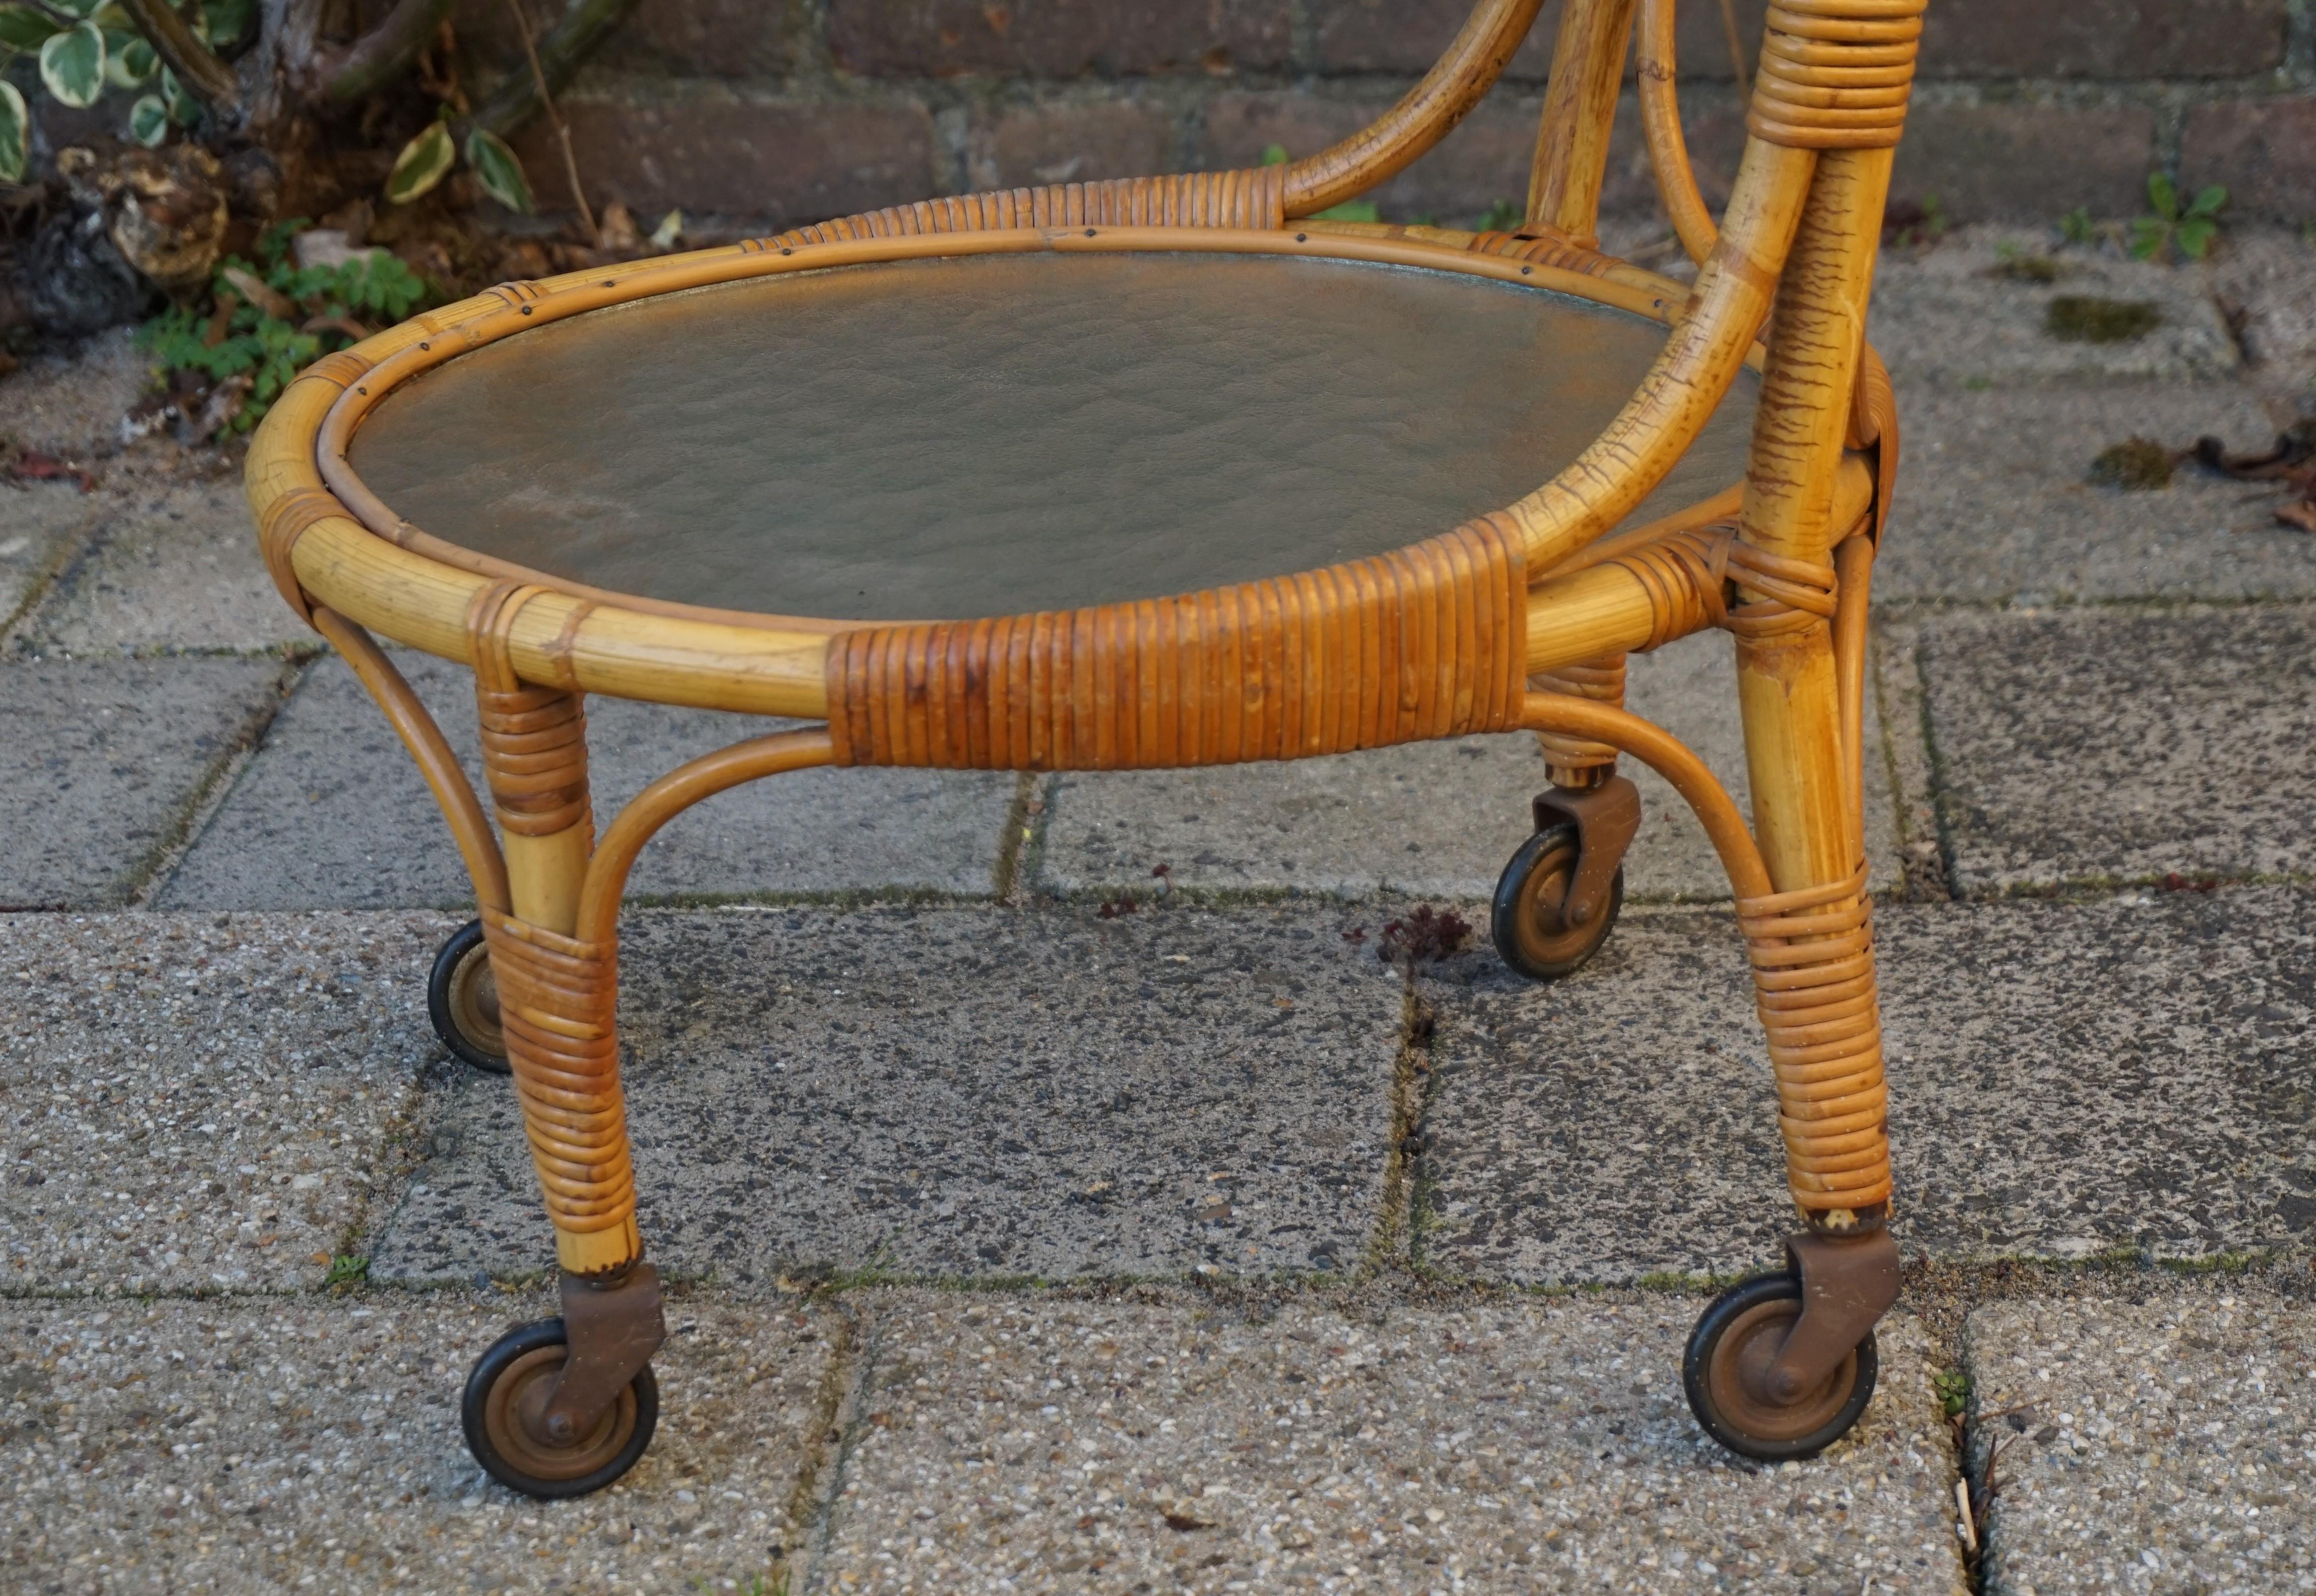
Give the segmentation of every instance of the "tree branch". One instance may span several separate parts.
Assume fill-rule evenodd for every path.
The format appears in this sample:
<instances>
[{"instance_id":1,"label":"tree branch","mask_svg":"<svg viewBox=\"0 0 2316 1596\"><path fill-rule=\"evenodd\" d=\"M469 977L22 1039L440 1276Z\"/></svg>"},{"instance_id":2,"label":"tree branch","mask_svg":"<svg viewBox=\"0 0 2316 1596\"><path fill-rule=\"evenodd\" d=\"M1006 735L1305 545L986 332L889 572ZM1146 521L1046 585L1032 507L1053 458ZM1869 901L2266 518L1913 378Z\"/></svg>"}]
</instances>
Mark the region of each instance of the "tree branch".
<instances>
[{"instance_id":1,"label":"tree branch","mask_svg":"<svg viewBox=\"0 0 2316 1596\"><path fill-rule=\"evenodd\" d=\"M571 0L562 20L538 42L539 74L511 73L475 112L471 123L504 138L542 108L541 87L549 94L559 94L568 84L581 64L634 7L637 0Z\"/></svg>"},{"instance_id":2,"label":"tree branch","mask_svg":"<svg viewBox=\"0 0 2316 1596\"><path fill-rule=\"evenodd\" d=\"M325 65L319 75L319 95L325 103L341 106L357 103L396 80L435 35L452 0L399 0L385 19Z\"/></svg>"},{"instance_id":3,"label":"tree branch","mask_svg":"<svg viewBox=\"0 0 2316 1596\"><path fill-rule=\"evenodd\" d=\"M120 0L138 30L186 90L213 111L228 117L238 112L241 103L240 84L235 72L191 31L190 27L165 0Z\"/></svg>"}]
</instances>

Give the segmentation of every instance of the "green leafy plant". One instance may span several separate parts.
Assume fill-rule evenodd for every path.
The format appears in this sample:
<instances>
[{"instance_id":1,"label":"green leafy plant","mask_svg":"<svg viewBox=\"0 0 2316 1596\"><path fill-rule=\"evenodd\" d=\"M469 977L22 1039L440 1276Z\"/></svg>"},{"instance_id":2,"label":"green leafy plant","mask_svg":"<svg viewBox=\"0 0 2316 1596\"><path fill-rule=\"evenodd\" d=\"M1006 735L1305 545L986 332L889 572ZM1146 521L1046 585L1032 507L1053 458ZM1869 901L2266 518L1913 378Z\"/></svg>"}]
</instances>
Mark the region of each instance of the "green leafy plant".
<instances>
[{"instance_id":1,"label":"green leafy plant","mask_svg":"<svg viewBox=\"0 0 2316 1596\"><path fill-rule=\"evenodd\" d=\"M257 244L258 263L228 256L213 277L208 308L194 303L174 305L145 325L138 340L166 370L197 373L213 385L246 378L247 391L218 432L243 432L254 426L295 375L313 360L366 337L370 325L403 321L434 299L432 286L397 258L381 250L367 252L335 266L298 267L290 255L290 239L307 223L300 218L269 228Z\"/></svg>"},{"instance_id":2,"label":"green leafy plant","mask_svg":"<svg viewBox=\"0 0 2316 1596\"><path fill-rule=\"evenodd\" d=\"M0 5L0 69L22 54L35 57L40 88L58 104L76 110L94 106L113 92L130 94L153 85L158 91L137 95L128 107L122 131L135 142L150 147L164 143L172 129L192 128L202 117L201 103L183 88L119 0L14 0ZM230 47L255 21L255 0L209 0L187 12L183 24L204 47ZM15 85L0 81L0 181L21 182L27 168L30 110Z\"/></svg>"},{"instance_id":3,"label":"green leafy plant","mask_svg":"<svg viewBox=\"0 0 2316 1596\"><path fill-rule=\"evenodd\" d=\"M1944 1415L1951 1420L1964 1413L1969 1398L1971 1382L1966 1373L1958 1370L1937 1373L1933 1376L1933 1385Z\"/></svg>"},{"instance_id":4,"label":"green leafy plant","mask_svg":"<svg viewBox=\"0 0 2316 1596\"><path fill-rule=\"evenodd\" d=\"M366 1281L370 1260L365 1256L338 1255L333 1258L324 1282L325 1286L353 1285Z\"/></svg>"},{"instance_id":5,"label":"green leafy plant","mask_svg":"<svg viewBox=\"0 0 2316 1596\"><path fill-rule=\"evenodd\" d=\"M1884 242L1909 249L1937 242L1952 228L1953 221L1937 192L1929 192L1918 202L1901 201L1891 203L1885 210L1884 222Z\"/></svg>"},{"instance_id":6,"label":"green leafy plant","mask_svg":"<svg viewBox=\"0 0 2316 1596\"><path fill-rule=\"evenodd\" d=\"M1514 231L1524 223L1526 217L1524 207L1515 201L1500 199L1492 203L1475 221L1474 231Z\"/></svg>"},{"instance_id":7,"label":"green leafy plant","mask_svg":"<svg viewBox=\"0 0 2316 1596\"><path fill-rule=\"evenodd\" d=\"M2072 244L2088 245L2096 241L2097 228L2088 207L2079 207L2063 215L2058 221L2062 241Z\"/></svg>"},{"instance_id":8,"label":"green leafy plant","mask_svg":"<svg viewBox=\"0 0 2316 1596\"><path fill-rule=\"evenodd\" d=\"M2178 186L2169 175L2160 172L2150 174L2147 186L2152 213L2135 219L2131 228L2131 254L2138 260L2163 259L2174 244L2188 259L2205 258L2219 231L2218 213L2229 201L2225 186L2213 183L2197 192L2183 210Z\"/></svg>"},{"instance_id":9,"label":"green leafy plant","mask_svg":"<svg viewBox=\"0 0 2316 1596\"><path fill-rule=\"evenodd\" d=\"M433 190L454 167L460 153L448 120L437 120L405 145L396 158L386 186L386 198L394 204L405 204ZM521 162L510 146L496 135L478 127L469 129L464 147L466 161L486 194L510 210L528 214L534 207L533 196Z\"/></svg>"}]
</instances>

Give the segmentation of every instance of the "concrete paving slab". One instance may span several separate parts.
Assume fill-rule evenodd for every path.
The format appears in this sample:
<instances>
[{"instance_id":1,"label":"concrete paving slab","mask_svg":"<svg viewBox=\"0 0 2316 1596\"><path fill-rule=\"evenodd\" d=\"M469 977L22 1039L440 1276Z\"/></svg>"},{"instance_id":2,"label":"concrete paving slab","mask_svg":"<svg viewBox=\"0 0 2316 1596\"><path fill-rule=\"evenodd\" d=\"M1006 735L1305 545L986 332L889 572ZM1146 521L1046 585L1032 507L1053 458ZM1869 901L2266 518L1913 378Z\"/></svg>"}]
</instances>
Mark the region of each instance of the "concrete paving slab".
<instances>
[{"instance_id":1,"label":"concrete paving slab","mask_svg":"<svg viewBox=\"0 0 2316 1596\"><path fill-rule=\"evenodd\" d=\"M317 646L319 639L287 606L263 566L237 471L204 479L177 480L130 477L108 481L100 494L102 527L96 545L67 574L11 641L14 652L74 655L218 651L252 652L287 646Z\"/></svg>"},{"instance_id":2,"label":"concrete paving slab","mask_svg":"<svg viewBox=\"0 0 2316 1596\"><path fill-rule=\"evenodd\" d=\"M333 655L316 663L156 901L170 906L254 908L470 904L472 892L446 825L402 745L351 673ZM673 821L646 850L629 880L630 893L648 896L833 896L853 893L990 893L1016 785L1011 773L904 771L817 771L797 773L723 793ZM700 753L795 723L595 699L587 703L598 828L648 782ZM470 673L427 655L396 656L482 789Z\"/></svg>"},{"instance_id":3,"label":"concrete paving slab","mask_svg":"<svg viewBox=\"0 0 2316 1596\"><path fill-rule=\"evenodd\" d=\"M196 801L228 760L255 735L279 702L279 662L216 658L173 661L12 662L0 664L0 792L10 812L10 845L0 856L0 909L102 906L121 902L180 835Z\"/></svg>"},{"instance_id":4,"label":"concrete paving slab","mask_svg":"<svg viewBox=\"0 0 2316 1596\"><path fill-rule=\"evenodd\" d=\"M2316 1308L2249 1281L2222 1279L2130 1303L2068 1298L1990 1304L1971 1313L1964 1340L1975 1412L1973 1471L1982 1482L1995 1447L1986 1589L2007 1596L2057 1596L2075 1592L2192 1592L2247 1596L2316 1588L2316 1502L2307 1486L2316 1459Z\"/></svg>"},{"instance_id":5,"label":"concrete paving slab","mask_svg":"<svg viewBox=\"0 0 2316 1596\"><path fill-rule=\"evenodd\" d=\"M0 634L4 634L43 590L95 514L95 501L71 484L49 482L0 489Z\"/></svg>"},{"instance_id":6,"label":"concrete paving slab","mask_svg":"<svg viewBox=\"0 0 2316 1596\"><path fill-rule=\"evenodd\" d=\"M1939 836L1935 776L1926 736L1925 688L1919 662L1919 624L1913 616L1902 612L1883 618L1875 627L1871 660L1870 700L1878 706L1888 732L1879 748L1869 745L1869 758L1878 755L1887 769L1895 825L1895 845L1908 897L1942 899L1951 896Z\"/></svg>"},{"instance_id":7,"label":"concrete paving slab","mask_svg":"<svg viewBox=\"0 0 2316 1596\"><path fill-rule=\"evenodd\" d=\"M1380 892L1485 901L1530 827L1529 799L1548 782L1535 738L1519 734L1408 745L1313 760L1173 771L1070 773L1051 780L1036 887L1058 895L1099 896L1150 890L1154 866L1167 863L1175 886L1214 892L1298 892L1365 897ZM1697 638L1628 662L1628 708L1669 727L1705 757L1742 805L1749 801L1733 653L1725 638ZM1654 773L1629 760L1626 765L1642 789L1644 825L1625 867L1628 901L1720 901L1729 897L1726 878L1694 814ZM1869 847L1877 889L1895 883L1897 869L1886 760L1867 762ZM1878 709L1868 704L1868 739L1880 741Z\"/></svg>"},{"instance_id":8,"label":"concrete paving slab","mask_svg":"<svg viewBox=\"0 0 2316 1596\"><path fill-rule=\"evenodd\" d=\"M2316 539L2273 522L2279 494L2183 466L2168 489L2132 493L2089 484L2085 474L2100 452L2135 435L2183 450L2205 434L2219 435L2239 450L2267 446L2277 430L2249 386L2233 381L2173 385L2121 382L2084 388L1973 391L1905 379L1899 393L1903 440L1895 515L1874 575L1875 601L2080 602L2135 599L2231 599L2316 596Z\"/></svg>"},{"instance_id":9,"label":"concrete paving slab","mask_svg":"<svg viewBox=\"0 0 2316 1596\"><path fill-rule=\"evenodd\" d=\"M2316 777L2316 607L2278 606L2142 611L2101 609L2029 614L1949 612L1925 619L1919 634L1945 837L1956 891L1984 895L2072 881L2154 880L2170 874L2233 878L2316 871L2316 818L2306 800Z\"/></svg>"},{"instance_id":10,"label":"concrete paving slab","mask_svg":"<svg viewBox=\"0 0 2316 1596\"><path fill-rule=\"evenodd\" d=\"M26 448L79 459L111 453L120 447L120 424L129 408L147 392L156 378L152 359L136 346L134 328L119 327L81 341L76 347L51 350L32 356L0 381L0 434Z\"/></svg>"},{"instance_id":11,"label":"concrete paving slab","mask_svg":"<svg viewBox=\"0 0 2316 1596\"><path fill-rule=\"evenodd\" d=\"M1289 1590L1391 1592L1739 1590L1958 1592L1967 1589L1951 1528L1951 1451L1933 1407L1926 1336L1902 1314L1883 1324L1879 1392L1857 1430L1816 1461L1770 1468L1739 1462L1703 1437L1678 1383L1680 1350L1699 1303L1681 1297L1502 1301L1457 1311L1393 1308L1349 1315L1298 1301L1258 1324L1192 1303L994 1301L925 1294L877 1305L869 1333L877 1352L823 1558L820 1588L921 1593Z\"/></svg>"},{"instance_id":12,"label":"concrete paving slab","mask_svg":"<svg viewBox=\"0 0 2316 1596\"><path fill-rule=\"evenodd\" d=\"M434 915L167 915L0 916L0 1095L16 1105L0 1127L1 1292L254 1291L320 1282L358 1230L377 1192L407 1163L396 1144L418 1105L418 1079L443 1053L424 1018L424 974L448 923Z\"/></svg>"},{"instance_id":13,"label":"concrete paving slab","mask_svg":"<svg viewBox=\"0 0 2316 1596\"><path fill-rule=\"evenodd\" d=\"M2062 904L1884 905L1876 914L1900 1240L1906 1253L1968 1262L2022 1255L2079 1259L2118 1245L2193 1258L2306 1239L2316 1226L2316 1110L2304 1041L2316 1020L2316 899L2303 889L2263 887ZM1436 1014L1416 1233L1421 1258L1452 1274L1534 1283L1631 1281L1658 1271L1725 1276L1775 1263L1790 1216L1772 1091L1735 926L1718 913L1629 914L1593 964L1554 987L1522 984L1486 953L1465 955L1423 985Z\"/></svg>"},{"instance_id":14,"label":"concrete paving slab","mask_svg":"<svg viewBox=\"0 0 2316 1596\"><path fill-rule=\"evenodd\" d=\"M266 1593L290 1590L536 1592L771 1589L796 1538L790 1518L840 1319L824 1308L673 1298L671 1338L655 1362L663 1396L658 1436L636 1468L612 1489L575 1502L537 1502L487 1482L460 1441L458 1400L469 1360L511 1325L552 1313L544 1293L368 1294L319 1299L19 1304L0 1307L0 1497L11 1509L0 1541L11 1590Z\"/></svg>"},{"instance_id":15,"label":"concrete paving slab","mask_svg":"<svg viewBox=\"0 0 2316 1596\"><path fill-rule=\"evenodd\" d=\"M2316 242L2299 230L2271 227L2230 227L2223 245L2206 268L2214 298L2240 317L2239 337L2251 380L2267 396L2284 405L2285 420L2303 400L2316 400Z\"/></svg>"},{"instance_id":16,"label":"concrete paving slab","mask_svg":"<svg viewBox=\"0 0 2316 1596\"><path fill-rule=\"evenodd\" d=\"M1893 371L1957 383L2037 384L2141 379L2183 381L2231 375L2241 364L2234 341L2198 270L2126 260L2100 249L2064 248L2048 256L2058 274L2048 282L1997 274L2004 237L1984 231L1925 252L1884 251L1877 265L1868 335ZM2154 319L2146 331L2111 342L2068 341L2051 331L2052 301L2071 298L2145 307Z\"/></svg>"},{"instance_id":17,"label":"concrete paving slab","mask_svg":"<svg viewBox=\"0 0 2316 1596\"><path fill-rule=\"evenodd\" d=\"M728 1279L877 1266L916 1276L1054 1277L1181 1275L1200 1263L1249 1274L1347 1269L1358 1263L1379 1210L1404 986L1367 944L1348 942L1340 912L1263 909L1226 915L1181 908L1122 916L958 907L630 915L621 947L623 1051L645 1235L662 1262ZM371 1249L375 1278L418 1280L539 1268L552 1248L511 1092L494 1078L453 1087L432 1108L429 1161Z\"/></svg>"}]
</instances>

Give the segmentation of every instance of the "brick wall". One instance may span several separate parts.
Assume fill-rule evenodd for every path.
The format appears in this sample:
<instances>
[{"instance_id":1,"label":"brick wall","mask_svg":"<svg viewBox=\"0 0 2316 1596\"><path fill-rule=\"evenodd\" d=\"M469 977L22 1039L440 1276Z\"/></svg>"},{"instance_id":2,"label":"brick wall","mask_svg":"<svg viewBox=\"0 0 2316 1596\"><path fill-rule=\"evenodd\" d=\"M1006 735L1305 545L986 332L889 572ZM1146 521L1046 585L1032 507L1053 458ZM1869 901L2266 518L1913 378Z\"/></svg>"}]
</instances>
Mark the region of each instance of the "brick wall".
<instances>
[{"instance_id":1,"label":"brick wall","mask_svg":"<svg viewBox=\"0 0 2316 1596\"><path fill-rule=\"evenodd\" d=\"M1445 45L1467 10L1465 0L646 0L566 97L588 184L649 218L677 206L717 230L778 227L945 192L1252 163L1272 142L1301 156L1354 129L1394 100ZM2137 213L2151 169L2231 187L2234 215L2299 222L2316 218L2316 0L1931 0L1919 83L1895 183L1899 198L1937 197L1957 218L2046 221L2080 204L2103 218ZM1388 218L1466 221L1497 199L1520 197L1560 1L1553 0L1492 98L1441 146L1376 196ZM1732 173L1743 132L1718 4L1688 0L1680 9L1684 116L1703 185L1717 200ZM1623 212L1655 205L1630 97L1620 114L1606 204ZM460 0L463 35L493 62L510 65L503 0ZM536 128L524 151L545 203L560 199L559 162ZM1749 53L1757 47L1763 0L1736 0Z\"/></svg>"}]
</instances>

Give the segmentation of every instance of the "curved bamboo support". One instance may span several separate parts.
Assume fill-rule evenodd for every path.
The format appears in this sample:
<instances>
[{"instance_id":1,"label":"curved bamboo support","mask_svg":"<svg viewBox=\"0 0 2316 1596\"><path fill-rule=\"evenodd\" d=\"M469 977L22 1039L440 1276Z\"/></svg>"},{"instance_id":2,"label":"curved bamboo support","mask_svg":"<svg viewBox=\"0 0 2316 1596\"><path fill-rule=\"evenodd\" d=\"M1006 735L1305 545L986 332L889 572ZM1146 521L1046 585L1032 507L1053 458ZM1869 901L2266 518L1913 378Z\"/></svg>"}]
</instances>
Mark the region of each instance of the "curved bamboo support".
<instances>
[{"instance_id":1,"label":"curved bamboo support","mask_svg":"<svg viewBox=\"0 0 2316 1596\"><path fill-rule=\"evenodd\" d=\"M1542 0L1480 0L1447 50L1414 88L1375 123L1323 152L1289 163L1285 171L1285 210L1288 218L1306 216L1352 198L1393 177L1432 147L1485 97L1521 43L1540 8Z\"/></svg>"},{"instance_id":2,"label":"curved bamboo support","mask_svg":"<svg viewBox=\"0 0 2316 1596\"><path fill-rule=\"evenodd\" d=\"M1840 697L1840 726L1848 780L1850 809L1862 838L1864 832L1864 696L1867 659L1871 571L1875 550L1872 538L1862 531L1845 539L1834 550L1839 597L1831 639Z\"/></svg>"},{"instance_id":3,"label":"curved bamboo support","mask_svg":"<svg viewBox=\"0 0 2316 1596\"><path fill-rule=\"evenodd\" d=\"M1770 894L1770 876L1740 809L1704 762L1677 738L1640 717L1604 704L1552 693L1530 693L1525 700L1520 725L1537 734L1554 734L1610 745L1648 765L1670 784L1696 814L1741 901Z\"/></svg>"},{"instance_id":4,"label":"curved bamboo support","mask_svg":"<svg viewBox=\"0 0 2316 1596\"><path fill-rule=\"evenodd\" d=\"M1717 240L1718 229L1697 184L1679 120L1677 98L1676 0L1642 0L1636 67L1643 134L1659 196L1685 250L1694 261L1705 262Z\"/></svg>"},{"instance_id":5,"label":"curved bamboo support","mask_svg":"<svg viewBox=\"0 0 2316 1596\"><path fill-rule=\"evenodd\" d=\"M1740 370L1768 313L1810 188L1817 154L1755 140L1749 143L1721 239L1701 269L1687 308L1635 396L1594 443L1554 479L1501 513L1522 531L1528 566L1542 570L1561 562L1629 514L1695 441Z\"/></svg>"},{"instance_id":6,"label":"curved bamboo support","mask_svg":"<svg viewBox=\"0 0 2316 1596\"><path fill-rule=\"evenodd\" d=\"M623 808L598 843L579 896L576 932L583 940L609 945L615 934L617 912L629 870L642 848L670 819L708 797L759 778L834 762L830 735L824 727L776 734L737 744L690 762L650 784Z\"/></svg>"},{"instance_id":7,"label":"curved bamboo support","mask_svg":"<svg viewBox=\"0 0 2316 1596\"><path fill-rule=\"evenodd\" d=\"M482 906L505 912L511 903L505 861L481 804L459 760L432 718L390 659L363 629L325 607L316 604L308 615L313 625L338 651L384 712L426 780L449 825Z\"/></svg>"}]
</instances>

